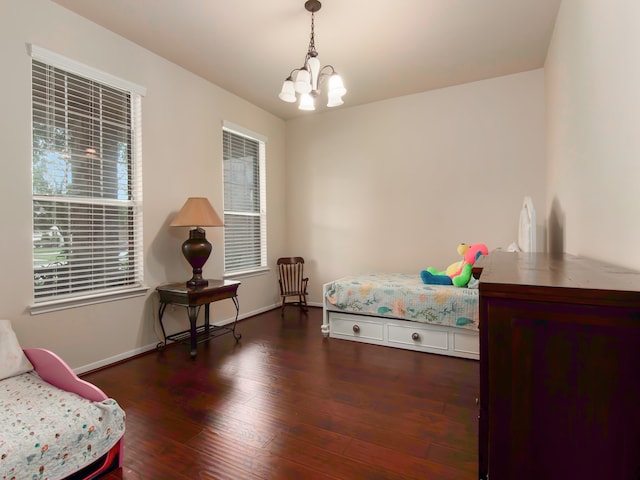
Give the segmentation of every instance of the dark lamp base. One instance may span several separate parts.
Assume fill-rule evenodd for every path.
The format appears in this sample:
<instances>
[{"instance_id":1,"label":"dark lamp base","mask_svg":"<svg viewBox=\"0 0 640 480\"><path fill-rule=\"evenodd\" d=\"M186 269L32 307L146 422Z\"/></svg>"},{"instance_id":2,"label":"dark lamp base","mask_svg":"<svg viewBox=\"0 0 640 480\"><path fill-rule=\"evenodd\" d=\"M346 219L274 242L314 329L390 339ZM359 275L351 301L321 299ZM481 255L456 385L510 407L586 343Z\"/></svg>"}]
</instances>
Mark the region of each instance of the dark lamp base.
<instances>
[{"instance_id":1,"label":"dark lamp base","mask_svg":"<svg viewBox=\"0 0 640 480\"><path fill-rule=\"evenodd\" d=\"M200 287L208 285L208 281L202 277L202 268L209 257L212 250L212 245L206 239L205 232L202 228L191 229L189 238L182 244L182 252L189 263L192 267L193 274L191 279L186 282L187 287Z\"/></svg>"},{"instance_id":2,"label":"dark lamp base","mask_svg":"<svg viewBox=\"0 0 640 480\"><path fill-rule=\"evenodd\" d=\"M187 287L199 287L208 286L208 280L201 278L195 278L195 276L190 279L190 280L186 282Z\"/></svg>"}]
</instances>

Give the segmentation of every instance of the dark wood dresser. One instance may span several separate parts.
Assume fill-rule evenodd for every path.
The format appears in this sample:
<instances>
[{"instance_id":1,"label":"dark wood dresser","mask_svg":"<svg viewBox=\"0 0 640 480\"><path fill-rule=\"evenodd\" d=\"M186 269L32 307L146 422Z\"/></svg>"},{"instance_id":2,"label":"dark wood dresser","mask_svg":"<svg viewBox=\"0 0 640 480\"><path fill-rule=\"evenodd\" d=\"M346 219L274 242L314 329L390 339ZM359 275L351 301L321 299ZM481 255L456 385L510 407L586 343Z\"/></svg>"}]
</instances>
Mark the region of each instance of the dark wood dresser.
<instances>
[{"instance_id":1,"label":"dark wood dresser","mask_svg":"<svg viewBox=\"0 0 640 480\"><path fill-rule=\"evenodd\" d=\"M479 474L481 479L501 480L556 479L640 480L640 273L572 255L524 254L494 252L479 261L476 271L481 269L480 288L480 363Z\"/></svg>"}]
</instances>

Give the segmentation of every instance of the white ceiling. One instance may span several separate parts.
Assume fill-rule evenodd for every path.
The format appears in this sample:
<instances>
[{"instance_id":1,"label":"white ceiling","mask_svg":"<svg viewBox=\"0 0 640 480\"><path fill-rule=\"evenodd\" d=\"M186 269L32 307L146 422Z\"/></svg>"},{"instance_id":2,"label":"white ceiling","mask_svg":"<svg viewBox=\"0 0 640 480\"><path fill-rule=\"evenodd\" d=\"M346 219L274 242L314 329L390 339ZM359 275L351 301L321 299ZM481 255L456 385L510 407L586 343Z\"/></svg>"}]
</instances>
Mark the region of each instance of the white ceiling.
<instances>
[{"instance_id":1,"label":"white ceiling","mask_svg":"<svg viewBox=\"0 0 640 480\"><path fill-rule=\"evenodd\" d=\"M535 69L543 66L560 0L323 0L321 10L315 14L315 43L322 65L331 64L341 75L348 90L342 108L458 84ZM304 0L52 0L57 3L173 62L283 119L313 113L299 111L296 104L282 102L278 97L282 83L292 69L301 67L309 44L310 14L304 8ZM317 105L317 112L327 108Z\"/></svg>"}]
</instances>

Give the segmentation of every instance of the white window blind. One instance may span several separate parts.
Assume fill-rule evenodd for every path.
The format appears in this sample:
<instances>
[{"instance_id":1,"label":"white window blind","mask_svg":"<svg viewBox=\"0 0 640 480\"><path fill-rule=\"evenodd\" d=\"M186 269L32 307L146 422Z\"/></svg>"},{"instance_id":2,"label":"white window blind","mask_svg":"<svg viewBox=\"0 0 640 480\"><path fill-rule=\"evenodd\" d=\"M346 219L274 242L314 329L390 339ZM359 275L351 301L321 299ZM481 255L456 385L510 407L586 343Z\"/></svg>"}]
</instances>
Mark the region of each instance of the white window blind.
<instances>
[{"instance_id":1,"label":"white window blind","mask_svg":"<svg viewBox=\"0 0 640 480\"><path fill-rule=\"evenodd\" d=\"M266 222L265 142L257 135L253 137L238 130L224 127L223 132L224 201L225 245L225 274L244 273L265 269L267 265Z\"/></svg>"},{"instance_id":2,"label":"white window blind","mask_svg":"<svg viewBox=\"0 0 640 480\"><path fill-rule=\"evenodd\" d=\"M141 94L128 88L128 82L115 86L111 77L96 75L87 67L87 75L76 73L84 68L70 61L60 68L57 55L39 49L32 52L32 126L33 132L32 179L34 298L36 304L67 299L94 298L98 295L141 288L143 283L141 156L140 128Z\"/></svg>"}]
</instances>

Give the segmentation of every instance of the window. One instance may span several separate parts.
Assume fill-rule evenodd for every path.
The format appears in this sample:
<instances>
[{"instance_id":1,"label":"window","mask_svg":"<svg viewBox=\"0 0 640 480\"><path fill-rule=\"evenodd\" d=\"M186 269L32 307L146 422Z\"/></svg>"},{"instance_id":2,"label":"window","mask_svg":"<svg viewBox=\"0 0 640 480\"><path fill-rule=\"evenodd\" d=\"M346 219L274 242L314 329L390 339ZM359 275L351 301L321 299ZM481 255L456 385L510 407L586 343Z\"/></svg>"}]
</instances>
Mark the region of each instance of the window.
<instances>
[{"instance_id":1,"label":"window","mask_svg":"<svg viewBox=\"0 0 640 480\"><path fill-rule=\"evenodd\" d=\"M266 197L265 174L265 139L257 135L225 122L223 129L224 208L225 238L225 274L249 273L267 269L266 240Z\"/></svg>"},{"instance_id":2,"label":"window","mask_svg":"<svg viewBox=\"0 0 640 480\"><path fill-rule=\"evenodd\" d=\"M141 88L78 64L32 45L32 149L33 257L35 304L69 302L104 296L120 296L142 288L143 278L142 251L142 219L140 133Z\"/></svg>"}]
</instances>

